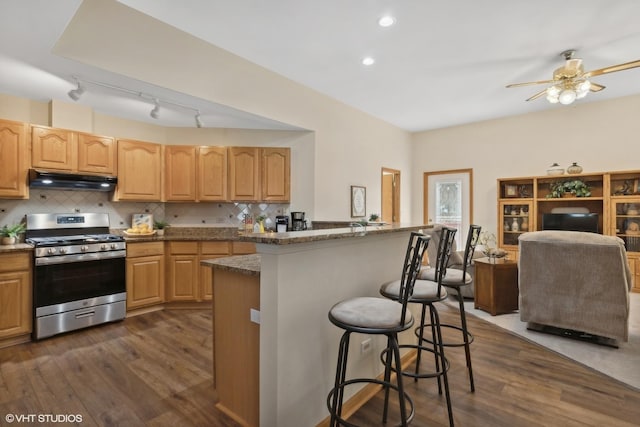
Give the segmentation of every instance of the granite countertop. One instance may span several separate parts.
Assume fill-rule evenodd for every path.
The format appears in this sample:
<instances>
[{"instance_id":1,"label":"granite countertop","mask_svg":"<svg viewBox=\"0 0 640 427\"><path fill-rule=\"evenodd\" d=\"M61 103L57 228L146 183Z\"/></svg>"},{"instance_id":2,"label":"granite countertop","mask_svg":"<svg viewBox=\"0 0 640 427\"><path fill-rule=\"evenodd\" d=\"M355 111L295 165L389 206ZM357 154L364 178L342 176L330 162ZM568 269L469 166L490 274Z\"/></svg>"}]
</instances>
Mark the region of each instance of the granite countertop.
<instances>
[{"instance_id":1,"label":"granite countertop","mask_svg":"<svg viewBox=\"0 0 640 427\"><path fill-rule=\"evenodd\" d=\"M124 234L125 229L115 229L109 230L114 234L124 236L126 241L130 242L153 241L166 241L179 240L183 241L188 240L199 241L234 240L238 240L238 228L229 226L214 226L208 227L196 226L192 227L188 226L173 226L165 229L163 237L156 234L150 236L146 235L137 236Z\"/></svg>"},{"instance_id":2,"label":"granite countertop","mask_svg":"<svg viewBox=\"0 0 640 427\"><path fill-rule=\"evenodd\" d=\"M244 233L239 236L239 241L244 241L257 243L281 245L313 242L327 240L361 237L368 235L375 235L398 232L416 231L428 228L432 228L432 225L423 225L389 224L387 225L374 225L326 229L286 232Z\"/></svg>"},{"instance_id":3,"label":"granite countertop","mask_svg":"<svg viewBox=\"0 0 640 427\"><path fill-rule=\"evenodd\" d=\"M206 260L201 260L201 265L209 266L213 268L235 272L247 275L260 276L261 258L259 254L252 254L250 255L239 255Z\"/></svg>"}]
</instances>

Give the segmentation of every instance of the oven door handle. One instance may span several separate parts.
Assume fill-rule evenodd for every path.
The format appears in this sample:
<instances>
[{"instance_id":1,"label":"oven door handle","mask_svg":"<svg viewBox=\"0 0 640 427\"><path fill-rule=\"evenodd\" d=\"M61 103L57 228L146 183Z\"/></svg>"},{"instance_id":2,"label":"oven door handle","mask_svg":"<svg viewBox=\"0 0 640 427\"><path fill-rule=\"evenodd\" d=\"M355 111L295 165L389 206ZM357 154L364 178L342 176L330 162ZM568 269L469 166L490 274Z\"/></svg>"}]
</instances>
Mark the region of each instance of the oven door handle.
<instances>
[{"instance_id":1,"label":"oven door handle","mask_svg":"<svg viewBox=\"0 0 640 427\"><path fill-rule=\"evenodd\" d=\"M98 252L82 254L63 255L57 256L35 258L35 266L61 264L79 262L92 261L104 259L110 259L126 257L126 250L119 251L103 252Z\"/></svg>"},{"instance_id":2,"label":"oven door handle","mask_svg":"<svg viewBox=\"0 0 640 427\"><path fill-rule=\"evenodd\" d=\"M91 310L91 311L76 314L75 317L77 319L94 316L95 314L95 310Z\"/></svg>"}]
</instances>

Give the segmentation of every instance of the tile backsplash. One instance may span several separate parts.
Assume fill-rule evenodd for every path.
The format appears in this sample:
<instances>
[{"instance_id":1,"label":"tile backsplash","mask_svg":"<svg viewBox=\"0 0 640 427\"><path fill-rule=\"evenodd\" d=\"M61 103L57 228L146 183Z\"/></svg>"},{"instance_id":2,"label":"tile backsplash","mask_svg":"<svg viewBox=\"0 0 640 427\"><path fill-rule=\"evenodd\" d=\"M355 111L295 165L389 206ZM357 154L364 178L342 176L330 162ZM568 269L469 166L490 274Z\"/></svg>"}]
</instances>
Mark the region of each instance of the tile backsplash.
<instances>
[{"instance_id":1,"label":"tile backsplash","mask_svg":"<svg viewBox=\"0 0 640 427\"><path fill-rule=\"evenodd\" d=\"M114 202L110 201L111 193L88 191L54 190L42 190L30 189L30 200L8 200L0 199L0 226L20 222L29 213L63 213L86 212L109 213L111 228L126 228L131 224L132 213L152 213L155 219L163 219L175 226L222 225L240 226L246 213L252 216L265 215L268 219L266 223L267 227L271 227L276 215L289 215L289 204L241 203L172 203L150 202Z\"/></svg>"}]
</instances>

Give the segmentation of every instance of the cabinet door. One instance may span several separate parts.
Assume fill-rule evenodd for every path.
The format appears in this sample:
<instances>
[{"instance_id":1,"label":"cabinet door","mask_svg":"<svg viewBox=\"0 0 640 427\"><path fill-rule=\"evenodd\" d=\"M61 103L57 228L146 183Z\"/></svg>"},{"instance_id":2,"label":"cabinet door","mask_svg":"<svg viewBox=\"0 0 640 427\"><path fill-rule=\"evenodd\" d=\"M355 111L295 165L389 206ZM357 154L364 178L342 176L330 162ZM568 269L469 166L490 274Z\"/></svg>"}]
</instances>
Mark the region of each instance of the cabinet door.
<instances>
[{"instance_id":1,"label":"cabinet door","mask_svg":"<svg viewBox=\"0 0 640 427\"><path fill-rule=\"evenodd\" d=\"M165 146L165 196L167 201L196 201L196 148L192 146Z\"/></svg>"},{"instance_id":2,"label":"cabinet door","mask_svg":"<svg viewBox=\"0 0 640 427\"><path fill-rule=\"evenodd\" d=\"M633 283L632 288L632 292L640 293L640 258L636 257L629 257L628 260L632 276Z\"/></svg>"},{"instance_id":3,"label":"cabinet door","mask_svg":"<svg viewBox=\"0 0 640 427\"><path fill-rule=\"evenodd\" d=\"M229 179L230 199L233 201L256 201L260 199L260 190L259 185L260 181L259 172L259 148L251 147L229 147Z\"/></svg>"},{"instance_id":4,"label":"cabinet door","mask_svg":"<svg viewBox=\"0 0 640 427\"><path fill-rule=\"evenodd\" d=\"M135 141L118 140L118 183L115 195L115 200L150 201L161 201L162 193L162 177L161 173L162 167L162 146L158 144Z\"/></svg>"},{"instance_id":5,"label":"cabinet door","mask_svg":"<svg viewBox=\"0 0 640 427\"><path fill-rule=\"evenodd\" d=\"M53 169L67 171L72 171L76 169L77 165L77 143L75 133L65 130L52 128L41 126L32 126L32 165L36 168Z\"/></svg>"},{"instance_id":6,"label":"cabinet door","mask_svg":"<svg viewBox=\"0 0 640 427\"><path fill-rule=\"evenodd\" d=\"M290 148L264 148L260 150L262 154L261 175L261 199L265 201L289 201L290 197Z\"/></svg>"},{"instance_id":7,"label":"cabinet door","mask_svg":"<svg viewBox=\"0 0 640 427\"><path fill-rule=\"evenodd\" d=\"M127 300L127 310L131 309L160 303L164 302L164 254L144 257L127 259L126 264Z\"/></svg>"},{"instance_id":8,"label":"cabinet door","mask_svg":"<svg viewBox=\"0 0 640 427\"><path fill-rule=\"evenodd\" d=\"M203 260L209 260L229 256L230 252L229 242L223 241L214 242L213 240L208 242L201 242L200 258L198 263ZM200 265L200 298L203 300L211 300L213 295L213 285L212 268L208 266L204 266Z\"/></svg>"},{"instance_id":9,"label":"cabinet door","mask_svg":"<svg viewBox=\"0 0 640 427\"><path fill-rule=\"evenodd\" d=\"M16 122L0 120L0 158L2 162L2 167L0 167L0 197L13 198L28 198L27 176L28 172L27 145L27 124Z\"/></svg>"},{"instance_id":10,"label":"cabinet door","mask_svg":"<svg viewBox=\"0 0 640 427\"><path fill-rule=\"evenodd\" d=\"M170 257L168 273L167 289L168 293L167 298L168 301L194 301L200 298L199 285L199 268L197 255L177 255Z\"/></svg>"},{"instance_id":11,"label":"cabinet door","mask_svg":"<svg viewBox=\"0 0 640 427\"><path fill-rule=\"evenodd\" d=\"M227 190L228 182L227 178L228 168L227 166L228 160L226 147L198 147L198 200L203 201L227 201Z\"/></svg>"},{"instance_id":12,"label":"cabinet door","mask_svg":"<svg viewBox=\"0 0 640 427\"><path fill-rule=\"evenodd\" d=\"M517 250L518 244L518 237L524 232L536 230L535 218L533 214L533 206L532 202L511 201L507 202L500 202L498 206L499 211L498 214L499 222L498 235L498 246L502 248Z\"/></svg>"},{"instance_id":13,"label":"cabinet door","mask_svg":"<svg viewBox=\"0 0 640 427\"><path fill-rule=\"evenodd\" d=\"M116 146L114 138L109 137L90 135L92 134L77 133L78 157L78 171L81 172L95 173L109 175L116 175Z\"/></svg>"},{"instance_id":14,"label":"cabinet door","mask_svg":"<svg viewBox=\"0 0 640 427\"><path fill-rule=\"evenodd\" d=\"M6 338L23 334L27 334L31 332L31 282L29 272L0 273L0 305L3 309L0 313L0 338Z\"/></svg>"}]
</instances>

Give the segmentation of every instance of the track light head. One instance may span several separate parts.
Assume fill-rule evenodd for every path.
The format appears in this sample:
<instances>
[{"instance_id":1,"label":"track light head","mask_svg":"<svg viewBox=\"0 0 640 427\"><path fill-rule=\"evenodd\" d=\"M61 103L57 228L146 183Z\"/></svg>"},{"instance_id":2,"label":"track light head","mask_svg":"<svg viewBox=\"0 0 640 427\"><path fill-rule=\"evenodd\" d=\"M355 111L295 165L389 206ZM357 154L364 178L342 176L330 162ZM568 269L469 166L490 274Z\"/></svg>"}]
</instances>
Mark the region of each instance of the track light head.
<instances>
[{"instance_id":1,"label":"track light head","mask_svg":"<svg viewBox=\"0 0 640 427\"><path fill-rule=\"evenodd\" d=\"M150 115L152 118L157 119L159 118L159 104L157 100L154 100L154 108L151 110Z\"/></svg>"},{"instance_id":2,"label":"track light head","mask_svg":"<svg viewBox=\"0 0 640 427\"><path fill-rule=\"evenodd\" d=\"M77 88L73 89L68 92L68 96L74 101L78 101L81 96L84 92L84 90L81 85L79 81L77 81Z\"/></svg>"},{"instance_id":3,"label":"track light head","mask_svg":"<svg viewBox=\"0 0 640 427\"><path fill-rule=\"evenodd\" d=\"M203 126L200 116L200 112L198 110L195 116L195 120L197 128L202 128Z\"/></svg>"}]
</instances>

